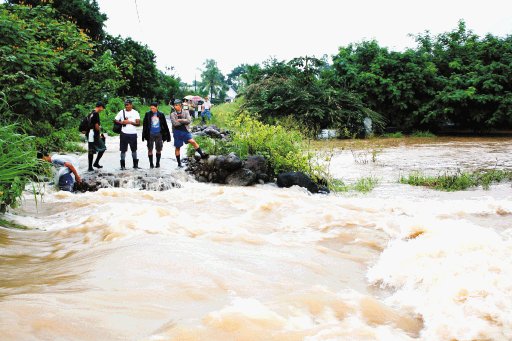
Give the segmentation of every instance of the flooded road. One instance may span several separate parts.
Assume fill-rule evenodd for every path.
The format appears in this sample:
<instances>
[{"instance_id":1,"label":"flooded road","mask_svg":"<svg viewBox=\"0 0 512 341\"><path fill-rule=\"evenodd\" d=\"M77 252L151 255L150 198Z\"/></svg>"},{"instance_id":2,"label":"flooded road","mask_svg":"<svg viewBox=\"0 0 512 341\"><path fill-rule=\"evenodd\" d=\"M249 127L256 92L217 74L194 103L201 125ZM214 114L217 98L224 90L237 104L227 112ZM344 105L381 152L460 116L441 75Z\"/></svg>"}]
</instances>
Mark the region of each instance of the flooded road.
<instances>
[{"instance_id":1,"label":"flooded road","mask_svg":"<svg viewBox=\"0 0 512 341\"><path fill-rule=\"evenodd\" d=\"M415 170L435 172L460 168L470 170L483 167L511 168L512 139L438 139L427 143L379 142L376 162L371 161L371 146L335 146L330 172L348 182L369 175L379 177L379 185L371 194L311 195L299 188L282 189L269 185L241 188L196 183L173 166L172 147L164 146L163 169L135 171L144 174L155 171L181 179L182 187L160 192L118 188L77 195L50 191L38 207L28 197L22 207L5 215L8 220L27 226L29 230L0 229L0 336L4 340L393 340L512 339L512 193L510 183L495 185L488 191L477 189L454 193L438 192L396 183L400 173ZM105 156L105 171L118 165L118 154L113 147ZM368 163L358 159L357 150L370 154Z\"/></svg>"}]
</instances>

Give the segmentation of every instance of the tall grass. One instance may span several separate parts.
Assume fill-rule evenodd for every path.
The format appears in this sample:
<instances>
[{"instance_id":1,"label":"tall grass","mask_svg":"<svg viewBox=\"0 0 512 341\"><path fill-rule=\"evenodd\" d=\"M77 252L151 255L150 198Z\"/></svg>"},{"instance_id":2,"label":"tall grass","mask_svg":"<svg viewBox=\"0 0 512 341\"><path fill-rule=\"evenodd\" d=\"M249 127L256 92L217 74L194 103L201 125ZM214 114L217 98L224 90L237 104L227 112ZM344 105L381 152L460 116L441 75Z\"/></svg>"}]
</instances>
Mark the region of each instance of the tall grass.
<instances>
[{"instance_id":1,"label":"tall grass","mask_svg":"<svg viewBox=\"0 0 512 341\"><path fill-rule=\"evenodd\" d=\"M378 179L372 176L364 177L357 179L355 183L349 184L345 184L342 180L338 179L331 179L329 182L329 186L330 190L337 193L344 192L354 191L366 194L370 192L378 185L379 181Z\"/></svg>"},{"instance_id":2,"label":"tall grass","mask_svg":"<svg viewBox=\"0 0 512 341\"><path fill-rule=\"evenodd\" d=\"M422 186L443 191L459 191L474 187L483 186L481 187L487 191L492 183L498 183L504 181L512 181L512 171L506 170L490 169L492 170L483 170L468 172L464 172L458 171L454 173L446 173L435 176L428 176L415 171L407 176L401 176L399 182L403 184L407 184L415 186Z\"/></svg>"},{"instance_id":3,"label":"tall grass","mask_svg":"<svg viewBox=\"0 0 512 341\"><path fill-rule=\"evenodd\" d=\"M32 180L37 178L40 170L43 169L47 170L49 168L36 159L36 151L35 138L19 132L19 126L13 125L0 126L0 163L2 166L0 169L0 212L5 212L7 206L15 207L20 201L26 185ZM35 196L35 189L33 186L34 192Z\"/></svg>"}]
</instances>

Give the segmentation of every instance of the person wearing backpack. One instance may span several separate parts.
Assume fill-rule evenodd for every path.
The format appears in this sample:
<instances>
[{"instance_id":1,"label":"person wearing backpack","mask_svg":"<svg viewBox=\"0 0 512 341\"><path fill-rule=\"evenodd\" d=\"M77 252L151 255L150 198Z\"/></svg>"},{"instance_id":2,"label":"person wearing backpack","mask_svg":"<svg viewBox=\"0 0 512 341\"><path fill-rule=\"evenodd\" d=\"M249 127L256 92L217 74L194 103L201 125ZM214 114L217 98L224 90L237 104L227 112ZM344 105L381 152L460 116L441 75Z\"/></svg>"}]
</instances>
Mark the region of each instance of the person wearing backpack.
<instances>
[{"instance_id":1,"label":"person wearing backpack","mask_svg":"<svg viewBox=\"0 0 512 341\"><path fill-rule=\"evenodd\" d=\"M137 132L136 127L140 125L140 115L133 107L132 100L128 99L125 102L125 109L121 110L117 115L114 120L123 125L120 136L120 157L121 171L126 169L125 159L127 150L129 145L132 154L133 164L133 169L139 169L138 164L139 160L137 157Z\"/></svg>"},{"instance_id":2,"label":"person wearing backpack","mask_svg":"<svg viewBox=\"0 0 512 341\"><path fill-rule=\"evenodd\" d=\"M103 102L99 101L96 105L95 109L90 113L89 118L89 128L86 132L86 136L88 141L88 171L94 171L93 166L97 168L102 168L99 162L104 153L106 149L104 140L105 138L103 134L101 134L100 112L104 110L104 106ZM93 165L94 154L98 153L97 154L96 160Z\"/></svg>"},{"instance_id":3,"label":"person wearing backpack","mask_svg":"<svg viewBox=\"0 0 512 341\"><path fill-rule=\"evenodd\" d=\"M150 168L154 168L155 166L153 162L153 146L156 146L156 168L160 167L161 152L163 148L163 141L171 142L170 131L164 114L158 110L158 102L152 102L150 106L150 111L146 112L143 123L142 141L147 140L148 156L150 164Z\"/></svg>"}]
</instances>

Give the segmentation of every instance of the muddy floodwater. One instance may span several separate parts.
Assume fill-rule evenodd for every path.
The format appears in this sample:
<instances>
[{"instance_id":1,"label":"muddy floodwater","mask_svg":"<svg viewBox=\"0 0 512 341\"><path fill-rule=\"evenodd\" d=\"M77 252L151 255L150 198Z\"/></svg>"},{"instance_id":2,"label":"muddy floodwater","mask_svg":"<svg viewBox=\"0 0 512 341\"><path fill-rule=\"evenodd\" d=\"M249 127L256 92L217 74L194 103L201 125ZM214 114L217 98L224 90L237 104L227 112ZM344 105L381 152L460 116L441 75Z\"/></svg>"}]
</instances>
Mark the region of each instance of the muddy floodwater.
<instances>
[{"instance_id":1,"label":"muddy floodwater","mask_svg":"<svg viewBox=\"0 0 512 341\"><path fill-rule=\"evenodd\" d=\"M11 222L26 226L27 230L0 228L0 340L483 340L511 340L512 334L512 188L510 183L495 184L487 191L480 188L451 193L399 184L397 178L414 170L429 174L486 168L512 169L512 139L437 138L326 142L313 144L332 156L328 164L332 174L348 183L370 176L378 179L378 186L368 194L355 193L312 195L300 188L281 189L269 184L245 188L197 183L175 167L172 148L166 144L161 169L148 170L143 150L139 151L143 171L127 170L143 177L152 172L180 179L182 187L159 192L122 188L103 189L96 193L73 194L48 190L42 203L35 204L28 193L22 206L3 217ZM118 166L117 140L108 139L103 172ZM87 155L78 157L83 170Z\"/></svg>"}]
</instances>

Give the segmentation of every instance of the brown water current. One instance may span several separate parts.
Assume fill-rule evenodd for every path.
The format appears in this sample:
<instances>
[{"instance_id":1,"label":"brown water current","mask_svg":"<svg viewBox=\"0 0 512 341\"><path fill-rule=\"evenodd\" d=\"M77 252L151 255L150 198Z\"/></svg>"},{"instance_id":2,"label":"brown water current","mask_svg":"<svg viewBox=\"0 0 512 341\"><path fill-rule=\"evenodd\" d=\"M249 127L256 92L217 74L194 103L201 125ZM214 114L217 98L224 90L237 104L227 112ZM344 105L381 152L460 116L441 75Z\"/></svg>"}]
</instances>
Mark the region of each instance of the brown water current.
<instances>
[{"instance_id":1,"label":"brown water current","mask_svg":"<svg viewBox=\"0 0 512 341\"><path fill-rule=\"evenodd\" d=\"M142 175L152 172L170 173L183 180L183 187L157 192L115 188L77 195L49 190L37 207L28 195L22 207L5 214L6 219L28 227L28 231L0 228L0 340L433 340L512 339L512 190L510 183L494 185L487 191L480 188L451 194L396 183L400 175L417 169L429 173L497 167L511 170L512 139L437 139L410 141L377 141L356 145L345 142L335 146L330 172L348 182L371 175L379 179L379 186L369 194L312 195L300 188L281 189L269 184L245 188L196 183L182 171L169 167L172 151L168 145L162 169L135 171ZM114 148L106 154L105 168L116 165L118 154ZM373 161L372 148L379 148Z\"/></svg>"}]
</instances>

